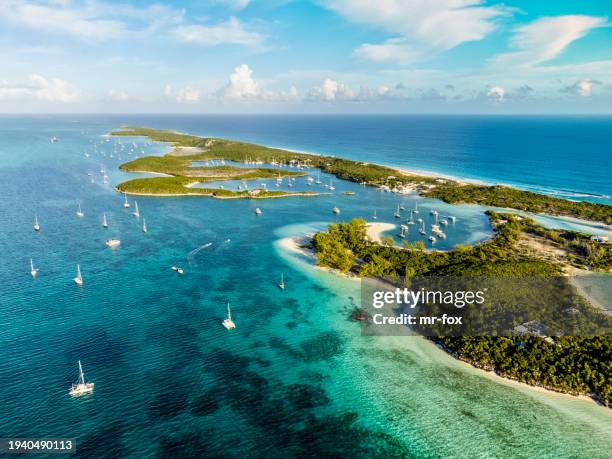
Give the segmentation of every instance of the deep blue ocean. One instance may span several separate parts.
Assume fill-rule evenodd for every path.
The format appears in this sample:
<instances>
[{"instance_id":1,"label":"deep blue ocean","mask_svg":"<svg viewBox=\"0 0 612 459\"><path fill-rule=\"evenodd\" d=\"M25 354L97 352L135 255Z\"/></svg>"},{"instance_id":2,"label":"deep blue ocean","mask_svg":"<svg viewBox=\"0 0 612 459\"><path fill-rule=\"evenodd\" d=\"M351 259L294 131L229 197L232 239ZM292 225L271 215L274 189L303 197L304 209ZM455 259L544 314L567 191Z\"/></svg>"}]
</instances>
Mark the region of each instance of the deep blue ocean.
<instances>
[{"instance_id":1,"label":"deep blue ocean","mask_svg":"<svg viewBox=\"0 0 612 459\"><path fill-rule=\"evenodd\" d=\"M104 135L126 123L236 139L500 183L608 202L612 192L609 146L612 142L612 118L349 117L211 116L65 116L0 117L0 437L75 437L80 457L332 457L605 457L612 448L612 415L610 410L576 398L542 392L498 379L455 360L419 337L361 337L359 325L348 318L359 301L359 283L313 267L310 260L289 249L288 238L317 231L333 221L377 215L380 222L397 223L392 214L400 203L410 208L418 201L423 218L429 219L429 209L458 218L447 230L448 238L435 244L439 250L485 240L492 232L480 206L452 206L415 196L398 196L334 179L335 193L311 198L291 198L261 201L209 199L205 197L137 198L142 216L135 218L113 186L136 175L119 172L118 165L138 155L163 154L169 147L139 138L109 138ZM89 396L75 399L67 395L80 359L96 390ZM220 325L230 301L237 329L229 333ZM590 229L562 219L547 219L546 224ZM84 287L73 284L77 262L83 271ZM121 246L113 251L103 244L109 238L121 239ZM30 277L30 257L40 270L36 278ZM182 278L169 268L174 265L185 268ZM282 273L287 287L283 292L276 285ZM34 216L38 217L42 231L33 232ZM107 214L109 229L100 226L103 213ZM141 232L142 217L147 219L148 234ZM332 215L334 205L341 209L340 217ZM85 217L74 215L79 203ZM409 241L420 239L411 229Z\"/></svg>"}]
</instances>

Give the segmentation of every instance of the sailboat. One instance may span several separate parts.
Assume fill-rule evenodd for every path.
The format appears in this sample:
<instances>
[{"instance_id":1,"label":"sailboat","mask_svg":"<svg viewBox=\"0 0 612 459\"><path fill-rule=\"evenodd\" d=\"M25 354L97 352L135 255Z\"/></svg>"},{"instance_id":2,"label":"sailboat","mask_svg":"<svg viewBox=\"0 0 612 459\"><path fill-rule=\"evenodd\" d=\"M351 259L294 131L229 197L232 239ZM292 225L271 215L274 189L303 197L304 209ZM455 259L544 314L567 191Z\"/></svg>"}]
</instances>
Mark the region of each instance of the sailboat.
<instances>
[{"instance_id":1,"label":"sailboat","mask_svg":"<svg viewBox=\"0 0 612 459\"><path fill-rule=\"evenodd\" d=\"M30 258L31 275L34 279L38 273L38 268L35 268L33 264L33 260L31 259Z\"/></svg>"},{"instance_id":2,"label":"sailboat","mask_svg":"<svg viewBox=\"0 0 612 459\"><path fill-rule=\"evenodd\" d=\"M135 201L134 200L135 209L133 213L134 216L138 218L139 216L140 218L140 214L137 202Z\"/></svg>"},{"instance_id":3,"label":"sailboat","mask_svg":"<svg viewBox=\"0 0 612 459\"><path fill-rule=\"evenodd\" d=\"M424 222L421 219L421 222L419 223L421 223L419 231L420 234L424 235L426 234Z\"/></svg>"},{"instance_id":4,"label":"sailboat","mask_svg":"<svg viewBox=\"0 0 612 459\"><path fill-rule=\"evenodd\" d=\"M401 218L400 210L400 206L398 205L397 209L394 215L395 218Z\"/></svg>"},{"instance_id":5,"label":"sailboat","mask_svg":"<svg viewBox=\"0 0 612 459\"><path fill-rule=\"evenodd\" d=\"M285 286L284 280L284 276L281 272L281 279L278 285L278 287L282 290L284 290Z\"/></svg>"},{"instance_id":6,"label":"sailboat","mask_svg":"<svg viewBox=\"0 0 612 459\"><path fill-rule=\"evenodd\" d=\"M94 391L94 383L90 382L86 383L85 381L84 374L80 360L78 361L79 371L79 378L77 383L72 385L69 394L72 396L78 396L85 395Z\"/></svg>"},{"instance_id":7,"label":"sailboat","mask_svg":"<svg viewBox=\"0 0 612 459\"><path fill-rule=\"evenodd\" d=\"M337 215L341 214L340 213L340 209L338 207L334 207L332 210L333 213Z\"/></svg>"},{"instance_id":8,"label":"sailboat","mask_svg":"<svg viewBox=\"0 0 612 459\"><path fill-rule=\"evenodd\" d=\"M262 214L262 212L260 208L256 208L255 210L255 214L258 216Z\"/></svg>"},{"instance_id":9,"label":"sailboat","mask_svg":"<svg viewBox=\"0 0 612 459\"><path fill-rule=\"evenodd\" d=\"M415 214L418 214L419 213L418 206L418 202L415 202L415 206L412 212Z\"/></svg>"},{"instance_id":10,"label":"sailboat","mask_svg":"<svg viewBox=\"0 0 612 459\"><path fill-rule=\"evenodd\" d=\"M127 194L125 192L124 194L124 202L123 207L125 208L129 208L130 206L130 205L127 198Z\"/></svg>"},{"instance_id":11,"label":"sailboat","mask_svg":"<svg viewBox=\"0 0 612 459\"><path fill-rule=\"evenodd\" d=\"M334 191L335 189L335 187L333 186L331 178L330 177L330 182L328 188L329 190Z\"/></svg>"},{"instance_id":12,"label":"sailboat","mask_svg":"<svg viewBox=\"0 0 612 459\"><path fill-rule=\"evenodd\" d=\"M236 324L232 321L231 314L230 305L228 302L228 307L227 309L228 315L226 319L222 321L223 326L228 330L231 330L236 328Z\"/></svg>"},{"instance_id":13,"label":"sailboat","mask_svg":"<svg viewBox=\"0 0 612 459\"><path fill-rule=\"evenodd\" d=\"M314 182L319 185L321 184L320 175L320 171L318 171L317 176L317 180Z\"/></svg>"},{"instance_id":14,"label":"sailboat","mask_svg":"<svg viewBox=\"0 0 612 459\"><path fill-rule=\"evenodd\" d=\"M374 213L372 216L372 219L375 220L377 219L377 212L375 208Z\"/></svg>"},{"instance_id":15,"label":"sailboat","mask_svg":"<svg viewBox=\"0 0 612 459\"><path fill-rule=\"evenodd\" d=\"M84 214L81 208L80 203L78 203L76 214L79 217L83 217L84 215Z\"/></svg>"},{"instance_id":16,"label":"sailboat","mask_svg":"<svg viewBox=\"0 0 612 459\"><path fill-rule=\"evenodd\" d=\"M103 228L108 228L108 224L105 212L103 215L103 219L102 224Z\"/></svg>"},{"instance_id":17,"label":"sailboat","mask_svg":"<svg viewBox=\"0 0 612 459\"><path fill-rule=\"evenodd\" d=\"M77 274L75 278L73 279L75 283L79 286L82 286L83 284L83 280L79 264L77 264Z\"/></svg>"},{"instance_id":18,"label":"sailboat","mask_svg":"<svg viewBox=\"0 0 612 459\"><path fill-rule=\"evenodd\" d=\"M40 231L40 227L36 214L35 216L35 220L34 229L36 232Z\"/></svg>"},{"instance_id":19,"label":"sailboat","mask_svg":"<svg viewBox=\"0 0 612 459\"><path fill-rule=\"evenodd\" d=\"M403 203L401 205L400 203L399 210L404 211L405 209L405 207Z\"/></svg>"},{"instance_id":20,"label":"sailboat","mask_svg":"<svg viewBox=\"0 0 612 459\"><path fill-rule=\"evenodd\" d=\"M143 216L143 220L142 231L145 233L149 232L148 231L146 224L146 220Z\"/></svg>"}]
</instances>

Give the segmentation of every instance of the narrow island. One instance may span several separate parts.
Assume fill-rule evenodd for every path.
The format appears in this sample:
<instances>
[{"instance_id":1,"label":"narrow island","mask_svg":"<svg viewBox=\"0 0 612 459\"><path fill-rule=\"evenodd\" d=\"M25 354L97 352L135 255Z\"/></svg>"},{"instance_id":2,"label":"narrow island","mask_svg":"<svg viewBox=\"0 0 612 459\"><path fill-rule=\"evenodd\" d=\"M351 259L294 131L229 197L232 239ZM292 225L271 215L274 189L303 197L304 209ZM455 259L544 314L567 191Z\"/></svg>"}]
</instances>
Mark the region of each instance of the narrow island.
<instances>
[{"instance_id":1,"label":"narrow island","mask_svg":"<svg viewBox=\"0 0 612 459\"><path fill-rule=\"evenodd\" d=\"M159 196L200 195L221 198L263 198L295 196L317 196L315 192L289 192L261 190L254 194L247 191L237 191L201 188L192 188L193 184L232 179L248 180L305 175L304 173L260 167L246 168L230 166L190 167L193 161L223 160L254 165L298 165L305 168L317 168L341 179L402 193L417 192L423 196L440 199L450 204L469 203L515 209L529 212L578 218L612 225L612 207L602 204L578 201L572 201L500 185L490 186L473 184L454 180L411 174L385 166L349 160L332 156L299 153L247 143L215 138L207 138L170 131L138 127L126 127L110 134L116 136L144 136L154 141L171 143L174 147L173 153L162 156L147 156L121 165L119 169L130 172L147 172L168 175L158 177L135 179L119 184L116 190L130 194L142 194Z\"/></svg>"}]
</instances>

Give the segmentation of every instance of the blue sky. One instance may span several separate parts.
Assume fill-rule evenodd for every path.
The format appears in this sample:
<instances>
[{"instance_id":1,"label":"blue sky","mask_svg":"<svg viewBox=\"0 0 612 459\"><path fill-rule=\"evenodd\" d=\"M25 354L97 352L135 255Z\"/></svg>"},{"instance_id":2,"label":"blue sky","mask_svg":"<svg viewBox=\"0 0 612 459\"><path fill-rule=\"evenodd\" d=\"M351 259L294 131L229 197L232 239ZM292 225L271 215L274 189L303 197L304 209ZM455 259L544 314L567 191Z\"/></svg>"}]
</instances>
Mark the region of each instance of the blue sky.
<instances>
[{"instance_id":1,"label":"blue sky","mask_svg":"<svg viewBox=\"0 0 612 459\"><path fill-rule=\"evenodd\" d=\"M566 1L532 0L485 1L475 0L213 0L209 1L75 0L0 0L0 112L329 113L612 113L612 2L600 0Z\"/></svg>"}]
</instances>

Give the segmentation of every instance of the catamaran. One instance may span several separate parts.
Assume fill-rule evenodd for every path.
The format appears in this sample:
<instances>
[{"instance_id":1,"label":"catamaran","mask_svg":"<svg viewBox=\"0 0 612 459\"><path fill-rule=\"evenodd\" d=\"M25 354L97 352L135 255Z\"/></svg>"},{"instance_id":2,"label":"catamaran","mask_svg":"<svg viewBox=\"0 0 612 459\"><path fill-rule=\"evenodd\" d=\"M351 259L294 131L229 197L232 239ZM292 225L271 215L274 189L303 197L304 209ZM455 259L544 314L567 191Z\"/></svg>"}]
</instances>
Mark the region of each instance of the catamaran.
<instances>
[{"instance_id":1,"label":"catamaran","mask_svg":"<svg viewBox=\"0 0 612 459\"><path fill-rule=\"evenodd\" d=\"M397 235L401 238L406 238L409 228L408 226L402 224L400 227L400 233Z\"/></svg>"},{"instance_id":2,"label":"catamaran","mask_svg":"<svg viewBox=\"0 0 612 459\"><path fill-rule=\"evenodd\" d=\"M145 233L149 232L148 231L146 224L146 220L143 216L143 220L142 231Z\"/></svg>"},{"instance_id":3,"label":"catamaran","mask_svg":"<svg viewBox=\"0 0 612 459\"><path fill-rule=\"evenodd\" d=\"M77 383L72 385L69 394L72 396L81 396L93 392L94 388L94 382L85 382L84 373L82 367L80 359L78 362L79 370L79 378Z\"/></svg>"},{"instance_id":4,"label":"catamaran","mask_svg":"<svg viewBox=\"0 0 612 459\"><path fill-rule=\"evenodd\" d=\"M228 302L228 307L227 309L228 315L226 319L222 321L223 326L228 330L231 330L236 328L236 324L232 321L231 314L230 305Z\"/></svg>"},{"instance_id":5,"label":"catamaran","mask_svg":"<svg viewBox=\"0 0 612 459\"><path fill-rule=\"evenodd\" d=\"M77 264L77 274L75 278L73 279L75 283L79 286L82 286L83 284L83 280L79 264Z\"/></svg>"},{"instance_id":6,"label":"catamaran","mask_svg":"<svg viewBox=\"0 0 612 459\"><path fill-rule=\"evenodd\" d=\"M133 213L132 213L136 218L140 217L140 214L137 202L135 201L134 200L135 209Z\"/></svg>"},{"instance_id":7,"label":"catamaran","mask_svg":"<svg viewBox=\"0 0 612 459\"><path fill-rule=\"evenodd\" d=\"M33 260L31 259L30 258L31 275L34 279L38 273L38 268L35 268L33 264Z\"/></svg>"},{"instance_id":8,"label":"catamaran","mask_svg":"<svg viewBox=\"0 0 612 459\"><path fill-rule=\"evenodd\" d=\"M36 232L40 231L40 227L37 217L37 215L35 215L35 220L34 229Z\"/></svg>"},{"instance_id":9,"label":"catamaran","mask_svg":"<svg viewBox=\"0 0 612 459\"><path fill-rule=\"evenodd\" d=\"M130 205L127 198L127 194L125 192L124 194L124 202L123 207L125 208L129 208L130 206Z\"/></svg>"},{"instance_id":10,"label":"catamaran","mask_svg":"<svg viewBox=\"0 0 612 459\"><path fill-rule=\"evenodd\" d=\"M284 290L285 286L284 280L284 276L282 272L281 274L281 279L278 285L278 287L282 290Z\"/></svg>"},{"instance_id":11,"label":"catamaran","mask_svg":"<svg viewBox=\"0 0 612 459\"><path fill-rule=\"evenodd\" d=\"M102 224L103 228L108 228L108 224L105 212L103 215L103 219Z\"/></svg>"},{"instance_id":12,"label":"catamaran","mask_svg":"<svg viewBox=\"0 0 612 459\"><path fill-rule=\"evenodd\" d=\"M84 214L81 208L80 203L78 203L76 214L79 217L83 217L84 215Z\"/></svg>"}]
</instances>

